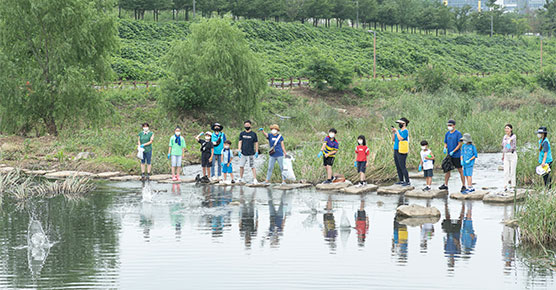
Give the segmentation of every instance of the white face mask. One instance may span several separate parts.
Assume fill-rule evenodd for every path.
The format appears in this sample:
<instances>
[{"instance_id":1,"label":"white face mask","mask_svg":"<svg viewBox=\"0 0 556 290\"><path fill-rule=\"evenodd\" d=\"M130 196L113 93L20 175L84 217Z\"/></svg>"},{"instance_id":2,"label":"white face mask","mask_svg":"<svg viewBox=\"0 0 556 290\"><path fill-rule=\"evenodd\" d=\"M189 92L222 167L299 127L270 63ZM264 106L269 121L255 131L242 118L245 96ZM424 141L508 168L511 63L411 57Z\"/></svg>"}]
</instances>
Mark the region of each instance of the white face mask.
<instances>
[{"instance_id":1,"label":"white face mask","mask_svg":"<svg viewBox=\"0 0 556 290\"><path fill-rule=\"evenodd\" d=\"M149 130L149 127L143 127L143 131L146 132Z\"/></svg>"},{"instance_id":2,"label":"white face mask","mask_svg":"<svg viewBox=\"0 0 556 290\"><path fill-rule=\"evenodd\" d=\"M275 129L274 129L270 131L272 132L271 133L274 135L275 135L279 132Z\"/></svg>"},{"instance_id":3,"label":"white face mask","mask_svg":"<svg viewBox=\"0 0 556 290\"><path fill-rule=\"evenodd\" d=\"M205 137L206 142L207 141L210 141L211 139L211 137L207 137L209 136Z\"/></svg>"},{"instance_id":4,"label":"white face mask","mask_svg":"<svg viewBox=\"0 0 556 290\"><path fill-rule=\"evenodd\" d=\"M177 136L180 136L181 132L175 132L176 137Z\"/></svg>"},{"instance_id":5,"label":"white face mask","mask_svg":"<svg viewBox=\"0 0 556 290\"><path fill-rule=\"evenodd\" d=\"M453 127L451 126L449 126L447 127L449 131L452 131L453 129Z\"/></svg>"},{"instance_id":6,"label":"white face mask","mask_svg":"<svg viewBox=\"0 0 556 290\"><path fill-rule=\"evenodd\" d=\"M539 133L538 132L537 136L540 140L543 136L543 134Z\"/></svg>"},{"instance_id":7,"label":"white face mask","mask_svg":"<svg viewBox=\"0 0 556 290\"><path fill-rule=\"evenodd\" d=\"M361 146L363 144L363 140L359 139L358 138L358 142Z\"/></svg>"},{"instance_id":8,"label":"white face mask","mask_svg":"<svg viewBox=\"0 0 556 290\"><path fill-rule=\"evenodd\" d=\"M229 146L224 146L225 149L229 149Z\"/></svg>"},{"instance_id":9,"label":"white face mask","mask_svg":"<svg viewBox=\"0 0 556 290\"><path fill-rule=\"evenodd\" d=\"M421 146L422 151L423 150L426 150L427 147L425 146Z\"/></svg>"},{"instance_id":10,"label":"white face mask","mask_svg":"<svg viewBox=\"0 0 556 290\"><path fill-rule=\"evenodd\" d=\"M329 137L332 138L336 137L335 136L335 133L329 133Z\"/></svg>"}]
</instances>

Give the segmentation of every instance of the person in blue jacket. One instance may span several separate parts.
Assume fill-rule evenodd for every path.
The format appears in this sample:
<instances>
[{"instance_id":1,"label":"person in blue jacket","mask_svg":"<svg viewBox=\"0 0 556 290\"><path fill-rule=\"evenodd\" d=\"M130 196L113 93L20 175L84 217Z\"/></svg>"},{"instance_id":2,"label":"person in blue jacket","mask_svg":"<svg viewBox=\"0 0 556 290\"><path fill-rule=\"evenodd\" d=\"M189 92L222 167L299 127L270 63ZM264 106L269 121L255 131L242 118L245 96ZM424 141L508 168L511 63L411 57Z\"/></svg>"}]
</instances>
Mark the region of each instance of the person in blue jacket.
<instances>
[{"instance_id":1,"label":"person in blue jacket","mask_svg":"<svg viewBox=\"0 0 556 290\"><path fill-rule=\"evenodd\" d=\"M465 133L461 140L463 144L461 151L462 151L460 161L461 166L462 164L464 176L466 179L468 187L464 190L462 190L462 193L465 194L471 193L475 191L472 181L473 169L475 161L478 157L476 146L472 143L472 139L470 133Z\"/></svg>"},{"instance_id":2,"label":"person in blue jacket","mask_svg":"<svg viewBox=\"0 0 556 290\"><path fill-rule=\"evenodd\" d=\"M222 133L223 127L220 123L215 123L211 126L211 130L213 130L211 137L211 141L213 144L213 155L211 173L211 178L214 180L220 180L222 175L222 151L224 146L224 142L227 140L225 135L223 131ZM215 171L216 167L218 168L218 172ZM217 172L217 177L215 176Z\"/></svg>"},{"instance_id":3,"label":"person in blue jacket","mask_svg":"<svg viewBox=\"0 0 556 290\"><path fill-rule=\"evenodd\" d=\"M537 131L537 136L539 139L539 154L538 161L540 165L544 168L547 164L550 169L552 164L553 160L550 143L547 137L548 132L547 127L540 127ZM551 175L551 171L542 176L546 187L551 188L551 182L552 184Z\"/></svg>"}]
</instances>

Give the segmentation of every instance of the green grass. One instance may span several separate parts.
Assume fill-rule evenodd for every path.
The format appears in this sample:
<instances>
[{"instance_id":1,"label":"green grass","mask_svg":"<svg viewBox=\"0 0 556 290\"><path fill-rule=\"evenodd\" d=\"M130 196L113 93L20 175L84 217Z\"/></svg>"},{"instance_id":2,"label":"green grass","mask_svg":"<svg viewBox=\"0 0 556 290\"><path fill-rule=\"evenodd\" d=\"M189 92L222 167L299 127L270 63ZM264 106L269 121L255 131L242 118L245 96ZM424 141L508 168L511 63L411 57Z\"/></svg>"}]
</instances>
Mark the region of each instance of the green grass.
<instances>
[{"instance_id":1,"label":"green grass","mask_svg":"<svg viewBox=\"0 0 556 290\"><path fill-rule=\"evenodd\" d=\"M556 246L556 215L554 214L556 211L556 191L549 192L547 191L538 190L538 193L529 195L522 207L517 216L521 234L521 240L527 244L535 246L540 246L545 249L546 255L548 253L544 246Z\"/></svg>"}]
</instances>

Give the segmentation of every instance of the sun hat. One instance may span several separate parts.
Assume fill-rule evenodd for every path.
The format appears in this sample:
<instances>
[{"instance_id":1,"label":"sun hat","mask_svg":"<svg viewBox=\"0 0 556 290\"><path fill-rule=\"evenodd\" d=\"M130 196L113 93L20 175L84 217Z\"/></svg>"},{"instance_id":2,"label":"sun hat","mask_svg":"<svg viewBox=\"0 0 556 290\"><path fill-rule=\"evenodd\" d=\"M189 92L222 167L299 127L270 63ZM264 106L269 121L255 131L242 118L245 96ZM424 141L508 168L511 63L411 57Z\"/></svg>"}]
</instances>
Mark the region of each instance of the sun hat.
<instances>
[{"instance_id":1,"label":"sun hat","mask_svg":"<svg viewBox=\"0 0 556 290\"><path fill-rule=\"evenodd\" d=\"M211 126L211 130L215 131L217 127L219 127L221 131L222 130L223 130L224 127L219 123L217 122L215 123Z\"/></svg>"},{"instance_id":2,"label":"sun hat","mask_svg":"<svg viewBox=\"0 0 556 290\"><path fill-rule=\"evenodd\" d=\"M465 133L461 139L459 140L462 141L465 143L472 143L472 138L470 134L469 133Z\"/></svg>"},{"instance_id":3,"label":"sun hat","mask_svg":"<svg viewBox=\"0 0 556 290\"><path fill-rule=\"evenodd\" d=\"M279 125L275 124L274 124L270 125L270 127L271 131L272 129L276 129L276 130L280 131Z\"/></svg>"},{"instance_id":4,"label":"sun hat","mask_svg":"<svg viewBox=\"0 0 556 290\"><path fill-rule=\"evenodd\" d=\"M406 123L404 124L408 125L410 121L406 118L404 117L401 118L396 121L396 123Z\"/></svg>"},{"instance_id":5,"label":"sun hat","mask_svg":"<svg viewBox=\"0 0 556 290\"><path fill-rule=\"evenodd\" d=\"M449 121L448 119L447 125L456 125L456 121L452 119L450 119Z\"/></svg>"},{"instance_id":6,"label":"sun hat","mask_svg":"<svg viewBox=\"0 0 556 290\"><path fill-rule=\"evenodd\" d=\"M547 134L548 132L547 127L542 126L540 127L539 127L536 133Z\"/></svg>"},{"instance_id":7,"label":"sun hat","mask_svg":"<svg viewBox=\"0 0 556 290\"><path fill-rule=\"evenodd\" d=\"M212 132L208 131L204 133L206 134L204 135L211 136L212 134Z\"/></svg>"}]
</instances>

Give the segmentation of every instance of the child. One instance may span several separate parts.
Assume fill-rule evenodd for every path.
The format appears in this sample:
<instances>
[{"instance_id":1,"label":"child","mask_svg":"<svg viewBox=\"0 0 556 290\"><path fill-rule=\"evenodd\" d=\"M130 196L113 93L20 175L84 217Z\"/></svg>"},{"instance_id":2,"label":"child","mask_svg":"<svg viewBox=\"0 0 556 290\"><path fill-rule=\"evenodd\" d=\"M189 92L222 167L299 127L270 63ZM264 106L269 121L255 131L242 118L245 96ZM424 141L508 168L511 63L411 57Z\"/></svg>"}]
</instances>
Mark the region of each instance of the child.
<instances>
[{"instance_id":1,"label":"child","mask_svg":"<svg viewBox=\"0 0 556 290\"><path fill-rule=\"evenodd\" d=\"M198 136L194 137L201 146L200 150L201 152L201 161L203 177L202 176L201 182L208 183L212 165L213 154L214 152L213 145L211 141L211 132L201 132ZM204 135L204 140L199 139Z\"/></svg>"},{"instance_id":2,"label":"child","mask_svg":"<svg viewBox=\"0 0 556 290\"><path fill-rule=\"evenodd\" d=\"M360 181L358 185L359 186L364 186L368 183L366 183L366 178L365 174L369 153L370 153L368 148L366 145L366 141L364 136L361 134L358 138L358 145L357 145L355 150L356 156L355 167L356 167L360 177Z\"/></svg>"},{"instance_id":3,"label":"child","mask_svg":"<svg viewBox=\"0 0 556 290\"><path fill-rule=\"evenodd\" d=\"M432 152L428 147L428 142L424 139L420 144L422 149L420 153L421 159L419 166L419 171L424 170L424 176L426 180L426 185L423 191L430 191L432 182L434 164L433 162L435 158Z\"/></svg>"},{"instance_id":4,"label":"child","mask_svg":"<svg viewBox=\"0 0 556 290\"><path fill-rule=\"evenodd\" d=\"M179 126L175 128L175 135L171 137L169 142L168 159L171 159L171 165L172 181L180 181L182 157L184 156L186 147L185 140L181 135L181 129ZM177 170L177 175L176 173Z\"/></svg>"},{"instance_id":5,"label":"child","mask_svg":"<svg viewBox=\"0 0 556 290\"><path fill-rule=\"evenodd\" d=\"M472 183L473 168L475 161L478 157L477 149L472 143L471 135L469 133L465 133L461 139L464 145L462 147L461 164L463 168L464 177L466 178L468 187L460 193L466 194L474 192L475 190Z\"/></svg>"},{"instance_id":6,"label":"child","mask_svg":"<svg viewBox=\"0 0 556 290\"><path fill-rule=\"evenodd\" d=\"M226 140L223 147L222 154L222 169L224 181L224 183L228 183L227 180L227 174L230 174L231 182L232 184L235 183L233 175L232 164L233 153L231 149L230 148L231 144L231 140Z\"/></svg>"},{"instance_id":7,"label":"child","mask_svg":"<svg viewBox=\"0 0 556 290\"><path fill-rule=\"evenodd\" d=\"M329 131L329 136L325 137L324 142L318 155L318 157L323 156L323 164L326 170L327 174L327 180L322 183L327 184L332 183L332 167L334 163L335 156L339 149L339 144L335 137L337 130L332 127Z\"/></svg>"}]
</instances>

